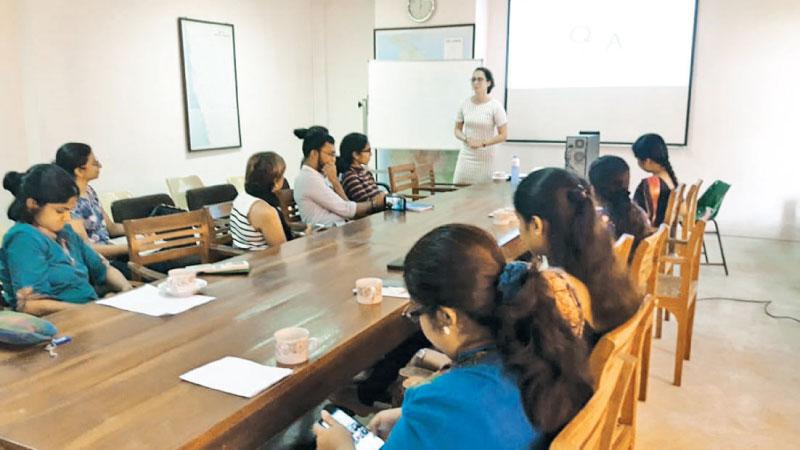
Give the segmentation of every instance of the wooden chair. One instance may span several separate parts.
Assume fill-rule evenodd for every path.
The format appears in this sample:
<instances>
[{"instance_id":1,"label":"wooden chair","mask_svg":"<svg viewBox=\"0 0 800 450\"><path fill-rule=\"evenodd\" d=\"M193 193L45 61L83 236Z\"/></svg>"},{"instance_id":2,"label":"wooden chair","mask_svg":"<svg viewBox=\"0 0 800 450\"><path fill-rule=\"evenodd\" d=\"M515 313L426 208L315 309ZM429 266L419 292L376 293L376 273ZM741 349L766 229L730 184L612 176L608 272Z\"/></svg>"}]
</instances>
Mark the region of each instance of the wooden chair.
<instances>
[{"instance_id":1,"label":"wooden chair","mask_svg":"<svg viewBox=\"0 0 800 450\"><path fill-rule=\"evenodd\" d=\"M280 206L280 212L284 217L286 219L287 223L295 236L303 236L306 229L306 225L302 220L299 213L299 209L294 199L292 189L282 189L276 193Z\"/></svg>"},{"instance_id":2,"label":"wooden chair","mask_svg":"<svg viewBox=\"0 0 800 450\"><path fill-rule=\"evenodd\" d=\"M212 259L216 254L231 255L248 253L244 250L232 247L233 239L230 228L230 217L233 206L232 201L203 206L209 219L209 229L211 233L211 241L210 250L212 254Z\"/></svg>"},{"instance_id":3,"label":"wooden chair","mask_svg":"<svg viewBox=\"0 0 800 450\"><path fill-rule=\"evenodd\" d=\"M679 387L681 383L683 360L689 360L691 349L691 344L697 292L697 283L699 275L700 258L706 222L702 219L695 222L686 245L681 246L676 254L663 256L660 264L669 264L679 267L679 274L660 272L657 276L656 286L657 306L675 315L678 326L675 361L674 384ZM657 313L656 337L661 327L661 317Z\"/></svg>"},{"instance_id":4,"label":"wooden chair","mask_svg":"<svg viewBox=\"0 0 800 450\"><path fill-rule=\"evenodd\" d=\"M652 329L653 311L655 304L655 296L646 295L637 313L621 325L603 336L593 350L589 362L590 369L595 380L601 380L606 364L614 357L620 355L628 355L636 362L635 371L624 391L621 407L615 421L614 448L632 448L636 431L636 414L642 378L648 376L647 370L650 366L643 364L645 360L649 361L650 349L648 345ZM596 384L595 388L600 389Z\"/></svg>"},{"instance_id":5,"label":"wooden chair","mask_svg":"<svg viewBox=\"0 0 800 450\"><path fill-rule=\"evenodd\" d=\"M468 186L464 184L440 183L436 181L435 173L433 164L427 163L429 164L421 164L416 166L416 170L418 186L417 189L420 191L430 192L432 196L437 192L450 192L455 191L459 187Z\"/></svg>"},{"instance_id":6,"label":"wooden chair","mask_svg":"<svg viewBox=\"0 0 800 450\"><path fill-rule=\"evenodd\" d=\"M191 176L166 178L166 181L169 192L176 205L184 209L189 209L186 200L185 193L187 190L205 187L202 181L197 175L189 175Z\"/></svg>"},{"instance_id":7,"label":"wooden chair","mask_svg":"<svg viewBox=\"0 0 800 450\"><path fill-rule=\"evenodd\" d=\"M641 241L635 253L631 266L631 272L632 283L642 295L655 295L657 286L659 262L668 237L668 225L662 224L655 233ZM642 347L642 356L640 364L640 373L639 400L645 401L647 392L650 355L652 340L652 316L649 326L643 338Z\"/></svg>"},{"instance_id":8,"label":"wooden chair","mask_svg":"<svg viewBox=\"0 0 800 450\"><path fill-rule=\"evenodd\" d=\"M550 450L574 450L579 449L606 450L612 448L617 419L621 413L624 395L634 374L636 362L632 356L624 353L614 355L604 364L594 393L588 402L574 418L559 433L552 442L550 446Z\"/></svg>"},{"instance_id":9,"label":"wooden chair","mask_svg":"<svg viewBox=\"0 0 800 450\"><path fill-rule=\"evenodd\" d=\"M419 193L419 181L417 176L416 167L412 162L407 164L398 165L388 167L388 171L390 184L390 189L392 193L405 196L415 200L427 197ZM410 193L403 192L410 190Z\"/></svg>"},{"instance_id":10,"label":"wooden chair","mask_svg":"<svg viewBox=\"0 0 800 450\"><path fill-rule=\"evenodd\" d=\"M165 274L148 268L147 265L195 257L199 258L199 263L207 263L212 262L212 237L209 225L211 221L206 210L198 210L189 212L141 219L128 220L124 222L125 231L129 246L129 266L136 281L144 279L151 281L165 278ZM241 253L226 252L224 248L214 249L225 257L237 255Z\"/></svg>"},{"instance_id":11,"label":"wooden chair","mask_svg":"<svg viewBox=\"0 0 800 450\"><path fill-rule=\"evenodd\" d=\"M616 261L620 266L622 268L627 268L630 254L635 239L633 235L625 233L620 236L614 244L613 249Z\"/></svg>"}]
</instances>

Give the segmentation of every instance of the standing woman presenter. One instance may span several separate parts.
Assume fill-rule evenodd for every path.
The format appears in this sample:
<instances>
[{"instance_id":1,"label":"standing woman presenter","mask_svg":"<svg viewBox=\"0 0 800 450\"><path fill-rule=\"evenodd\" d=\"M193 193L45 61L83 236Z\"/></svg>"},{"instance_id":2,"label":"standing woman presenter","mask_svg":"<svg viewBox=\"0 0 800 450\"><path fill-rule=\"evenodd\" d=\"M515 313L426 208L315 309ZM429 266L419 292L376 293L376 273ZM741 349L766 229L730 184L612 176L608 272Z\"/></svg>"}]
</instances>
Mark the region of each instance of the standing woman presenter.
<instances>
[{"instance_id":1,"label":"standing woman presenter","mask_svg":"<svg viewBox=\"0 0 800 450\"><path fill-rule=\"evenodd\" d=\"M464 101L458 110L454 133L456 138L463 142L462 148L459 153L454 175L453 183L468 184L482 183L491 181L495 152L495 145L504 142L507 138L507 116L502 104L488 95L496 85L491 71L483 67L479 67L472 73L471 84L475 94Z\"/></svg>"}]
</instances>

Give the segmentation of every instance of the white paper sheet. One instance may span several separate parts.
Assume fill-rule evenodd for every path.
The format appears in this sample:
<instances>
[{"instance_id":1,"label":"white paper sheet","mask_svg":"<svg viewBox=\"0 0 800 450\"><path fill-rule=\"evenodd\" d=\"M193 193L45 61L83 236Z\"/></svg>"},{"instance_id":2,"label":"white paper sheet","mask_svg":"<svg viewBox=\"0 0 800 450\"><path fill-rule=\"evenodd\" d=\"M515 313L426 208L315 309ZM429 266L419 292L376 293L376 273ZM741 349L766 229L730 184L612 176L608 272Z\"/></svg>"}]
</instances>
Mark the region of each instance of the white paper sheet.
<instances>
[{"instance_id":1,"label":"white paper sheet","mask_svg":"<svg viewBox=\"0 0 800 450\"><path fill-rule=\"evenodd\" d=\"M389 297L406 298L410 298L410 295L405 287L398 287L382 286L382 295Z\"/></svg>"},{"instance_id":2,"label":"white paper sheet","mask_svg":"<svg viewBox=\"0 0 800 450\"><path fill-rule=\"evenodd\" d=\"M207 303L215 299L215 297L200 295L195 295L187 297L174 297L162 295L157 287L150 285L146 285L130 291L118 294L110 298L97 301L97 304L109 306L120 309L153 316L159 316L179 314L197 306Z\"/></svg>"},{"instance_id":3,"label":"white paper sheet","mask_svg":"<svg viewBox=\"0 0 800 450\"><path fill-rule=\"evenodd\" d=\"M245 359L228 356L187 372L180 376L181 379L195 384L243 397L250 398L254 396L292 373L292 369L266 366Z\"/></svg>"},{"instance_id":4,"label":"white paper sheet","mask_svg":"<svg viewBox=\"0 0 800 450\"><path fill-rule=\"evenodd\" d=\"M448 60L457 60L464 59L464 45L463 38L446 38L444 42L443 59Z\"/></svg>"}]
</instances>

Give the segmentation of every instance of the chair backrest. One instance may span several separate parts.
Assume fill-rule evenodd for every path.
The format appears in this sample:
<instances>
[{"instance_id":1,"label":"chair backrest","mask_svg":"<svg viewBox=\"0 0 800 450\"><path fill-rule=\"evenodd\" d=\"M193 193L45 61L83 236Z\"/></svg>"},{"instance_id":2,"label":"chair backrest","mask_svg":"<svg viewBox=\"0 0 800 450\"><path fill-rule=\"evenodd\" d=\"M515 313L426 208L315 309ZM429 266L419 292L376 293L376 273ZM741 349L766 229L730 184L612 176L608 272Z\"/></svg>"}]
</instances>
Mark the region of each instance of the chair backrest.
<instances>
[{"instance_id":1,"label":"chair backrest","mask_svg":"<svg viewBox=\"0 0 800 450\"><path fill-rule=\"evenodd\" d=\"M689 233L692 229L696 220L697 204L699 194L699 190L702 184L702 180L698 179L695 183L690 186L686 192L686 196L681 209L679 212L679 220L681 227L681 239L687 240Z\"/></svg>"},{"instance_id":2,"label":"chair backrest","mask_svg":"<svg viewBox=\"0 0 800 450\"><path fill-rule=\"evenodd\" d=\"M280 206L280 211L288 223L297 222L302 222L297 205L294 199L292 189L282 189L276 192L276 193Z\"/></svg>"},{"instance_id":3,"label":"chair backrest","mask_svg":"<svg viewBox=\"0 0 800 450\"><path fill-rule=\"evenodd\" d=\"M681 183L671 191L668 201L667 207L665 211L663 223L667 224L670 228L671 232L674 229L684 196L684 193L686 188L685 184Z\"/></svg>"},{"instance_id":4,"label":"chair backrest","mask_svg":"<svg viewBox=\"0 0 800 450\"><path fill-rule=\"evenodd\" d=\"M185 197L185 192L188 190L203 187L204 185L201 179L196 175L189 175L191 176L166 178L167 186L170 194L174 200L176 205L187 210L188 208Z\"/></svg>"},{"instance_id":5,"label":"chair backrest","mask_svg":"<svg viewBox=\"0 0 800 450\"><path fill-rule=\"evenodd\" d=\"M407 164L398 165L388 167L388 171L391 191L393 193L400 193L404 191L411 190L413 194L418 188L419 184L415 165L412 162Z\"/></svg>"},{"instance_id":6,"label":"chair backrest","mask_svg":"<svg viewBox=\"0 0 800 450\"><path fill-rule=\"evenodd\" d=\"M245 177L243 176L232 176L227 179L228 183L234 185L234 186L239 193L244 193L245 191Z\"/></svg>"},{"instance_id":7,"label":"chair backrest","mask_svg":"<svg viewBox=\"0 0 800 450\"><path fill-rule=\"evenodd\" d=\"M114 201L111 205L111 212L114 222L121 223L126 220L143 218L148 217L156 206L163 204L174 206L175 204L170 196L164 193L156 194Z\"/></svg>"},{"instance_id":8,"label":"chair backrest","mask_svg":"<svg viewBox=\"0 0 800 450\"><path fill-rule=\"evenodd\" d=\"M101 204L103 208L107 213L111 213L111 206L115 201L125 199L133 198L133 193L126 191L119 191L115 192L107 192L99 194L99 199Z\"/></svg>"},{"instance_id":9,"label":"chair backrest","mask_svg":"<svg viewBox=\"0 0 800 450\"><path fill-rule=\"evenodd\" d=\"M698 200L697 204L696 219L704 218L710 221L715 219L718 213L724 198L731 186L731 185L720 180L716 180L711 185L702 195Z\"/></svg>"},{"instance_id":10,"label":"chair backrest","mask_svg":"<svg viewBox=\"0 0 800 450\"><path fill-rule=\"evenodd\" d=\"M634 236L626 233L623 233L617 240L614 244L613 248L616 260L620 267L627 267L627 265L629 258L633 245L635 239Z\"/></svg>"},{"instance_id":11,"label":"chair backrest","mask_svg":"<svg viewBox=\"0 0 800 450\"><path fill-rule=\"evenodd\" d=\"M638 349L637 342L644 333L644 329L652 318L652 312L655 305L654 296L648 295L644 299L636 313L621 325L603 335L593 349L589 359L590 370L595 380L599 380L606 364L613 355L620 354L628 354L638 358L637 353Z\"/></svg>"},{"instance_id":12,"label":"chair backrest","mask_svg":"<svg viewBox=\"0 0 800 450\"><path fill-rule=\"evenodd\" d=\"M559 433L552 442L550 446L550 450L572 450L579 449L606 450L611 448L616 422L621 410L624 394L635 372L636 362L634 358L626 354L619 354L610 358L604 366L594 393L587 403L581 410Z\"/></svg>"},{"instance_id":13,"label":"chair backrest","mask_svg":"<svg viewBox=\"0 0 800 450\"><path fill-rule=\"evenodd\" d=\"M682 288L688 289L688 283L698 280L699 276L701 254L706 225L706 221L702 219L696 221L690 233L689 240L687 247L688 256L691 261L691 278L688 280L682 280ZM681 270L683 273L683 268Z\"/></svg>"},{"instance_id":14,"label":"chair backrest","mask_svg":"<svg viewBox=\"0 0 800 450\"><path fill-rule=\"evenodd\" d=\"M129 255L130 261L142 265L146 265L198 255L202 263L210 262L209 252L211 237L209 226L210 219L206 210L198 210L189 212L141 219L125 220L124 226L129 246Z\"/></svg>"},{"instance_id":15,"label":"chair backrest","mask_svg":"<svg viewBox=\"0 0 800 450\"><path fill-rule=\"evenodd\" d=\"M658 263L658 259L663 253L668 237L668 232L669 228L666 224L662 224L655 233L642 240L637 248L632 261L630 269L631 277L633 284L642 294L654 294L656 289Z\"/></svg>"},{"instance_id":16,"label":"chair backrest","mask_svg":"<svg viewBox=\"0 0 800 450\"><path fill-rule=\"evenodd\" d=\"M416 172L418 184L420 186L435 186L436 182L434 167L434 165L430 163L425 164L418 164L416 167Z\"/></svg>"},{"instance_id":17,"label":"chair backrest","mask_svg":"<svg viewBox=\"0 0 800 450\"><path fill-rule=\"evenodd\" d=\"M226 202L203 206L211 222L209 225L212 236L212 242L223 245L231 245L233 240L230 229L230 217L233 206L233 202Z\"/></svg>"},{"instance_id":18,"label":"chair backrest","mask_svg":"<svg viewBox=\"0 0 800 450\"><path fill-rule=\"evenodd\" d=\"M196 210L205 207L203 206L233 201L237 197L238 193L234 185L230 184L222 184L211 186L198 188L187 190L185 193L187 206L189 210Z\"/></svg>"}]
</instances>

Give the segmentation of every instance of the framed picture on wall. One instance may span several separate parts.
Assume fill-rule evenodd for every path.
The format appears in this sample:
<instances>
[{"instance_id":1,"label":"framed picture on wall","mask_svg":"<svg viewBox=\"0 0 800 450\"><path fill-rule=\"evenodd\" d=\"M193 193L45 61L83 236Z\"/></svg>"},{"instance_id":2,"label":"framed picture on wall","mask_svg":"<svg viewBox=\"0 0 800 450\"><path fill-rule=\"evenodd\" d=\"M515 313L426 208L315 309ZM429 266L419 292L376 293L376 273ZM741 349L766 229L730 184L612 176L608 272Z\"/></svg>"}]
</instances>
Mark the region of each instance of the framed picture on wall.
<instances>
[{"instance_id":1,"label":"framed picture on wall","mask_svg":"<svg viewBox=\"0 0 800 450\"><path fill-rule=\"evenodd\" d=\"M238 98L234 26L230 24L212 22L183 18L178 18L184 94L185 117L187 141L189 151L211 150L242 147Z\"/></svg>"}]
</instances>

